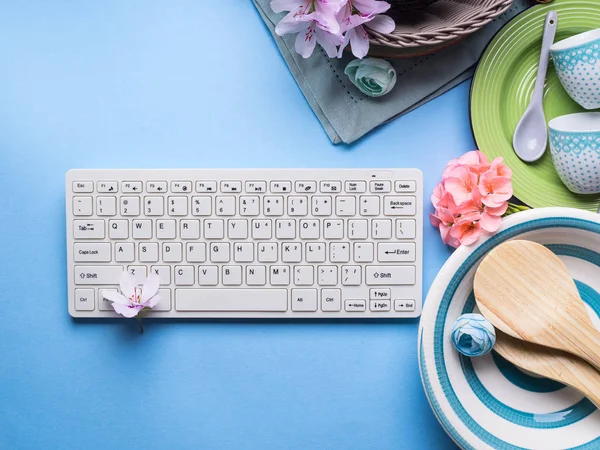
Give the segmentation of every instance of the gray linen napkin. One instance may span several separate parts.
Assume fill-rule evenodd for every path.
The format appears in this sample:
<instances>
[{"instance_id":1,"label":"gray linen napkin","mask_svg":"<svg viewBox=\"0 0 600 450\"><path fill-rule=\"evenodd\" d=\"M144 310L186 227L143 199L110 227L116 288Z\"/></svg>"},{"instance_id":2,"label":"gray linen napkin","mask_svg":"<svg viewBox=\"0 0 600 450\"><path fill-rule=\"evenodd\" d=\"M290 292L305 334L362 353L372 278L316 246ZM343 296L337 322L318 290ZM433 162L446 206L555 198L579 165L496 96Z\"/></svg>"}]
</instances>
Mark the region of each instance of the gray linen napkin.
<instances>
[{"instance_id":1,"label":"gray linen napkin","mask_svg":"<svg viewBox=\"0 0 600 450\"><path fill-rule=\"evenodd\" d=\"M275 34L275 25L285 14L275 14L270 7L270 0L253 0L257 9L273 36L291 72L307 100L333 143L351 143L383 123L393 120L435 98L472 76L477 62L488 43L502 26L517 14L532 5L532 0L515 0L511 8L482 29L466 38L458 44L442 50L434 54L415 58L390 60L396 71L398 79L395 88L387 95L377 98L368 97L355 88L344 73L344 69L354 56L348 55L341 59L330 59L318 45L310 59L304 59L294 51L294 36L289 35L282 38Z\"/></svg>"}]
</instances>

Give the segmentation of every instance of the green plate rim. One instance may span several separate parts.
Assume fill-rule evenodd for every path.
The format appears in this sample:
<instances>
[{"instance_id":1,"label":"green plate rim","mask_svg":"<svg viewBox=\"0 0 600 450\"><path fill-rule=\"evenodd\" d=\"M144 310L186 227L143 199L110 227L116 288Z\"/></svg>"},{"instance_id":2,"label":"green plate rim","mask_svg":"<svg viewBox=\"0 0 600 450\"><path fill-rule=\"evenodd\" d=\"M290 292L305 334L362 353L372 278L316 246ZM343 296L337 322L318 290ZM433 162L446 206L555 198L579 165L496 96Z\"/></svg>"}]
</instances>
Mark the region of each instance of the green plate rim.
<instances>
[{"instance_id":1,"label":"green plate rim","mask_svg":"<svg viewBox=\"0 0 600 450\"><path fill-rule=\"evenodd\" d=\"M469 92L469 115L470 127L473 138L477 148L481 150L487 157L492 152L481 149L481 137L478 139L473 122L474 109L473 104L473 95L478 75L480 75L483 61L487 57L491 47L496 44L497 39L508 27L513 26L515 22L522 19L524 15L541 16L545 15L549 11L556 9L557 1L551 3L534 5L518 13L498 30L486 45L478 62L472 80ZM522 198L515 191L515 198L525 205L536 208L554 206L572 207L593 212L598 212L600 204L600 194L588 195L582 196L573 194L574 198L577 199L576 205L572 204L547 204ZM570 6L574 3L587 4L594 6L592 0L563 0L564 4Z\"/></svg>"}]
</instances>

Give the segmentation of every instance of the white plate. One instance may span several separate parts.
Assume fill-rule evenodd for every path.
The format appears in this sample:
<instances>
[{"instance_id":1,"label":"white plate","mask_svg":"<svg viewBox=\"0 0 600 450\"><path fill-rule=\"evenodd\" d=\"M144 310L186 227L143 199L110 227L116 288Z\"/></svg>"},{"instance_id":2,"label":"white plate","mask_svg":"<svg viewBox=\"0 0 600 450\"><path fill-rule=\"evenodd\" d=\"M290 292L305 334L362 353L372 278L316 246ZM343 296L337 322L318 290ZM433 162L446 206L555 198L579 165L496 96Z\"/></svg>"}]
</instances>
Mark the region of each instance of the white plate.
<instances>
[{"instance_id":1,"label":"white plate","mask_svg":"<svg viewBox=\"0 0 600 450\"><path fill-rule=\"evenodd\" d=\"M495 353L483 357L470 359L459 355L450 342L451 327L458 317L475 309L472 287L474 273L481 259L499 243L516 238L535 241L548 246L565 262L576 282L596 326L600 328L600 215L568 208L542 208L512 215L505 219L498 233L472 246L459 248L448 260L434 281L425 303L419 329L419 365L425 392L438 419L446 431L459 446L466 449L600 449L600 412L578 392L554 382L524 373Z\"/></svg>"}]
</instances>

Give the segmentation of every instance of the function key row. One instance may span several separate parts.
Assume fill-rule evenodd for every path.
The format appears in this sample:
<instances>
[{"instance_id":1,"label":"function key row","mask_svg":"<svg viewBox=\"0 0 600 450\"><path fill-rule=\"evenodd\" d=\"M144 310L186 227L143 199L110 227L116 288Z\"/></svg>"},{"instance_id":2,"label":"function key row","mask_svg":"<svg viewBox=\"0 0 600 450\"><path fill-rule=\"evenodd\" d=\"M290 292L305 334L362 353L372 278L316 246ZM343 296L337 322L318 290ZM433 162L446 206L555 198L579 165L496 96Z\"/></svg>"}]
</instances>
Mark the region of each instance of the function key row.
<instances>
[{"instance_id":1,"label":"function key row","mask_svg":"<svg viewBox=\"0 0 600 450\"><path fill-rule=\"evenodd\" d=\"M398 180L393 183L389 180L352 181L329 180L320 182L308 180L300 181L271 181L268 185L267 181L227 181L220 182L207 180L193 182L182 180L169 182L157 180L158 181L146 181L146 192L151 193L189 193L194 191L200 193L239 193L243 192L260 194L268 192L275 193L287 193L291 192L304 193L314 193L318 191L325 193L337 193L342 192L342 187L346 193L364 193L368 191L374 193L389 193L393 191L400 193L411 193L416 191L416 182L412 180ZM100 193L111 193L118 192L120 183L120 191L124 193L139 193L144 191L144 183L140 181L120 181L96 181L96 191ZM75 181L72 188L74 193L94 193L94 181Z\"/></svg>"}]
</instances>

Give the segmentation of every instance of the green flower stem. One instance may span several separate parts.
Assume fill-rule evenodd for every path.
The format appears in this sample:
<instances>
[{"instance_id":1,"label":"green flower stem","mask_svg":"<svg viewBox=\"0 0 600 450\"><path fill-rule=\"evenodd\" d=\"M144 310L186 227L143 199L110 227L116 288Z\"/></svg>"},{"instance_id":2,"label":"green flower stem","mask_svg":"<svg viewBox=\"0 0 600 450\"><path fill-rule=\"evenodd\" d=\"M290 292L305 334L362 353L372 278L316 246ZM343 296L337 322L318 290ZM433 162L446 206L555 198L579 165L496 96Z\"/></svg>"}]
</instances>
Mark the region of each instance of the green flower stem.
<instances>
[{"instance_id":1,"label":"green flower stem","mask_svg":"<svg viewBox=\"0 0 600 450\"><path fill-rule=\"evenodd\" d=\"M523 211L530 210L531 208L527 206L523 205L519 205L512 203L511 204L509 201L507 210L504 216L506 216Z\"/></svg>"}]
</instances>

